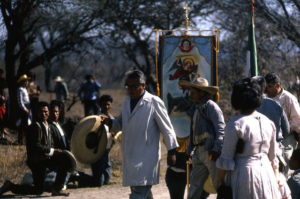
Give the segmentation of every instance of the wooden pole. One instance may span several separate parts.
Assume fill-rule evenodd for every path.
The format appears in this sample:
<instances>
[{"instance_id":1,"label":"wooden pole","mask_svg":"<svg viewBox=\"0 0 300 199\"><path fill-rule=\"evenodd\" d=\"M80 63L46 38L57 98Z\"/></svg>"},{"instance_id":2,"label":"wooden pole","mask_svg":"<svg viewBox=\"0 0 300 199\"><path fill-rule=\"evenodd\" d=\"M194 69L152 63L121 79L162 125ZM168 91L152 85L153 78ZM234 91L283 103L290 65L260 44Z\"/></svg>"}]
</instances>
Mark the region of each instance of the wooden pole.
<instances>
[{"instance_id":1,"label":"wooden pole","mask_svg":"<svg viewBox=\"0 0 300 199\"><path fill-rule=\"evenodd\" d=\"M189 170L190 166L189 162L185 163L188 165L186 165L187 173L187 181L186 185L187 191L187 197L189 194L189 180L190 172L189 173L190 168Z\"/></svg>"}]
</instances>

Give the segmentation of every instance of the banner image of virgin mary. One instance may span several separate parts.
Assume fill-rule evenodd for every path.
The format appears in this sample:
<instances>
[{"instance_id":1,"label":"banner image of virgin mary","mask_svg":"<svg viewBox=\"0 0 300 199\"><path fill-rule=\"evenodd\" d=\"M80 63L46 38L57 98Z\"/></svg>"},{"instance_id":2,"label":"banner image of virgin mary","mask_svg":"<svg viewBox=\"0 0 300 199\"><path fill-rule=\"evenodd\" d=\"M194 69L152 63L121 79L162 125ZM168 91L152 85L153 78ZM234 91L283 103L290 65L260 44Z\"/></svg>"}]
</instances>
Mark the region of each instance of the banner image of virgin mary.
<instances>
[{"instance_id":1,"label":"banner image of virgin mary","mask_svg":"<svg viewBox=\"0 0 300 199\"><path fill-rule=\"evenodd\" d=\"M162 93L162 98L166 106L177 136L181 138L189 135L190 125L190 117L193 113L193 106L187 94L187 91L179 87L178 84L179 80L193 81L198 77L204 77L212 86L215 80L214 76L215 66L212 54L212 43L211 41L212 37L173 37L163 37L161 40L160 53L161 51L161 75L160 82Z\"/></svg>"}]
</instances>

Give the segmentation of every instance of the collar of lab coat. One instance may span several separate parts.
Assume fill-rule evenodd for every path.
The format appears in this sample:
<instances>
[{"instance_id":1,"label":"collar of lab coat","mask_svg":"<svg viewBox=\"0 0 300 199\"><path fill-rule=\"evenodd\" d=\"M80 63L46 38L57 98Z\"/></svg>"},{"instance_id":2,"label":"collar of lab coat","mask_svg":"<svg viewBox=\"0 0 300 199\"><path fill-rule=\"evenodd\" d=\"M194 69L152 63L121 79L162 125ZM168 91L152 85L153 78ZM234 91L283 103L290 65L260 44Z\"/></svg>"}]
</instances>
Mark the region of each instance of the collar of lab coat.
<instances>
[{"instance_id":1,"label":"collar of lab coat","mask_svg":"<svg viewBox=\"0 0 300 199\"><path fill-rule=\"evenodd\" d=\"M134 115L146 102L150 102L151 101L151 97L152 95L148 92L146 90L143 96L139 101L131 113L130 112L130 97L127 96L127 111L129 112L130 118L134 116Z\"/></svg>"}]
</instances>

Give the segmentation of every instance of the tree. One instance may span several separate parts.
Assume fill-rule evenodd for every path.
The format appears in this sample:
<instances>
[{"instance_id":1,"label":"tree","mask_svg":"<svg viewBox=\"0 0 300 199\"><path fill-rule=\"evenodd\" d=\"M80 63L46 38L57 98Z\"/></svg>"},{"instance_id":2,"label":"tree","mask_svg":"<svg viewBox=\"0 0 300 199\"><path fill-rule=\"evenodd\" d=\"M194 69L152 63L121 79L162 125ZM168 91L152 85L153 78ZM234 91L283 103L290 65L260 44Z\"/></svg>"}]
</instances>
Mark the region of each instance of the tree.
<instances>
[{"instance_id":1,"label":"tree","mask_svg":"<svg viewBox=\"0 0 300 199\"><path fill-rule=\"evenodd\" d=\"M155 0L151 1L145 0L133 0L129 1L125 0L111 0L107 8L109 10L108 15L104 19L107 26L107 32L106 34L110 39L107 45L111 49L117 48L122 50L133 63L132 67L140 70L144 72L147 78L147 85L155 89L156 85L152 75L154 73L155 65L154 35L152 31L153 29L172 30L180 27L184 19L183 1L179 0L171 0L167 1ZM198 9L201 9L201 4L193 1L189 1L194 9L190 13L190 17L193 18Z\"/></svg>"},{"instance_id":2,"label":"tree","mask_svg":"<svg viewBox=\"0 0 300 199\"><path fill-rule=\"evenodd\" d=\"M293 0L255 0L255 25L257 49L259 74L260 76L272 71L276 72L281 75L282 83L288 88L292 76L296 81L297 68L300 53L300 48L299 43L300 39L299 35L300 27L300 5L299 1ZM250 1L238 0L233 1L229 0L217 1L219 0L211 0L205 4L205 9L200 10L201 15L206 16L206 20L210 22L213 27L220 29L221 33L221 45L218 59L219 69L219 83L221 91L221 98L223 105L223 110L226 109L229 116L231 111L230 100L231 86L234 81L245 75L244 71L246 64L246 49L248 37L248 27L250 23Z\"/></svg>"},{"instance_id":3,"label":"tree","mask_svg":"<svg viewBox=\"0 0 300 199\"><path fill-rule=\"evenodd\" d=\"M34 68L50 61L57 56L70 51L83 51L87 48L79 48L85 45L91 44L99 35L93 31L101 27L101 22L100 17L103 13L102 11L106 1L89 1L89 7L86 1L68 1L58 0L54 1L36 0L1 0L0 5L1 13L6 30L5 51L5 66L8 83L10 99L10 111L12 118L15 118L16 91L17 85L16 81L19 76L27 73Z\"/></svg>"}]
</instances>

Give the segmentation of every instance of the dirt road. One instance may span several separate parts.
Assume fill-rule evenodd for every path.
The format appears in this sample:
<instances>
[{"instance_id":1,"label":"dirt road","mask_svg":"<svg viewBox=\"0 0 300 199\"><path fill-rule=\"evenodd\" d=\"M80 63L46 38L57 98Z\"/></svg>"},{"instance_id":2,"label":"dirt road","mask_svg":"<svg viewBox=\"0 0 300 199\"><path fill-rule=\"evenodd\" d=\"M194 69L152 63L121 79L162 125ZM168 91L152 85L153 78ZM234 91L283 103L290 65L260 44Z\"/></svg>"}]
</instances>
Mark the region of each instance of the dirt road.
<instances>
[{"instance_id":1,"label":"dirt road","mask_svg":"<svg viewBox=\"0 0 300 199\"><path fill-rule=\"evenodd\" d=\"M130 191L129 187L123 187L119 184L116 184L112 185L107 185L100 188L87 188L67 189L70 193L70 197L51 197L51 193L44 193L41 197L31 196L20 196L10 195L10 193L7 193L9 194L3 197L7 198L32 198L51 199L49 198L56 199L62 198L73 199L100 199L98 198L105 199L128 199L129 197ZM164 181L162 179L159 185L157 185L153 186L152 191L154 198L155 199L170 199L169 195L168 190ZM210 195L209 199L216 199L216 195L215 194L211 195Z\"/></svg>"}]
</instances>

